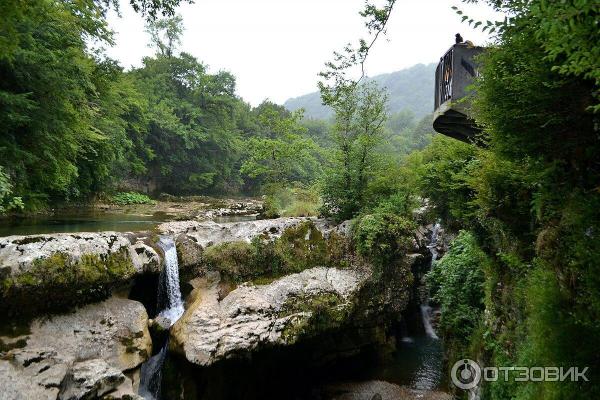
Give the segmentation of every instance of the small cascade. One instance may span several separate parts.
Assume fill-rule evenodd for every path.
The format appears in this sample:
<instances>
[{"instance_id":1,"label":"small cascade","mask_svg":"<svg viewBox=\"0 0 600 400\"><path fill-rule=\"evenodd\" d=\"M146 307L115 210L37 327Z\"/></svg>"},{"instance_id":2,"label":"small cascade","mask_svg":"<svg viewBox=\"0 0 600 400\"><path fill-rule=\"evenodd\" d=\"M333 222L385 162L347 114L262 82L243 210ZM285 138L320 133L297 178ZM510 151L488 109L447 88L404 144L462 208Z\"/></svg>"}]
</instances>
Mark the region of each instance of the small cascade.
<instances>
[{"instance_id":1,"label":"small cascade","mask_svg":"<svg viewBox=\"0 0 600 400\"><path fill-rule=\"evenodd\" d=\"M162 376L162 369L165 359L167 350L168 341L160 351L160 352L151 357L148 361L141 365L140 382L139 394L146 400L157 400L160 395Z\"/></svg>"},{"instance_id":2,"label":"small cascade","mask_svg":"<svg viewBox=\"0 0 600 400\"><path fill-rule=\"evenodd\" d=\"M437 243L439 234L439 230L442 226L437 222L436 222L433 227L430 242L427 246L432 256L431 262L431 266L436 261L438 256L437 247Z\"/></svg>"},{"instance_id":3,"label":"small cascade","mask_svg":"<svg viewBox=\"0 0 600 400\"><path fill-rule=\"evenodd\" d=\"M432 309L427 303L421 305L420 308L423 325L427 336L433 339L439 339L431 323L432 315Z\"/></svg>"},{"instance_id":4,"label":"small cascade","mask_svg":"<svg viewBox=\"0 0 600 400\"><path fill-rule=\"evenodd\" d=\"M421 304L420 308L423 325L427 336L433 339L439 339L433 327L431 322L433 314L433 311L429 303L428 295L425 300L424 304ZM432 229L431 239L427 247L431 254L430 270L432 268L438 256L437 245L440 224L436 222Z\"/></svg>"},{"instance_id":5,"label":"small cascade","mask_svg":"<svg viewBox=\"0 0 600 400\"><path fill-rule=\"evenodd\" d=\"M179 271L176 247L173 238L164 236L160 238L159 245L163 250L165 255L164 264L159 280L158 301L158 309L161 310L158 315L169 319L171 326L180 318L184 311L183 302L181 296L179 278Z\"/></svg>"},{"instance_id":6,"label":"small cascade","mask_svg":"<svg viewBox=\"0 0 600 400\"><path fill-rule=\"evenodd\" d=\"M170 237L162 236L158 243L165 255L163 268L160 273L157 299L159 312L156 318L163 317L169 319L169 326L171 326L180 318L184 311L184 307L181 294L179 282L179 271L177 254L174 240ZM160 394L162 377L162 370L167 353L168 343L168 338L163 345L160 351L143 364L141 368L141 373L139 393L145 400L156 400L160 398Z\"/></svg>"}]
</instances>

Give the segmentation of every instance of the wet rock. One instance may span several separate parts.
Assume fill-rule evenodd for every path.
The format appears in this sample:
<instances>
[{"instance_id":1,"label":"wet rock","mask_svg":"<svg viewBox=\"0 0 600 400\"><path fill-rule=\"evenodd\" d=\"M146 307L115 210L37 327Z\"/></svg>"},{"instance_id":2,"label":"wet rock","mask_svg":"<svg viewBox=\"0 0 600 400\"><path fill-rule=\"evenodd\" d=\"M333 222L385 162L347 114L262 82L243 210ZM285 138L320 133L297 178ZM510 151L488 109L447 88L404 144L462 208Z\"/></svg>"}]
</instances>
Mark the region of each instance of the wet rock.
<instances>
[{"instance_id":1,"label":"wet rock","mask_svg":"<svg viewBox=\"0 0 600 400\"><path fill-rule=\"evenodd\" d=\"M259 201L240 201L238 202L229 202L222 207L208 210L198 216L198 218L211 219L218 217L239 216L256 216L263 211L263 204Z\"/></svg>"},{"instance_id":2,"label":"wet rock","mask_svg":"<svg viewBox=\"0 0 600 400\"><path fill-rule=\"evenodd\" d=\"M23 338L26 343L24 347L8 351L0 360L0 387L9 387L19 388L9 394L0 393L0 399L56 399L60 392L61 398L95 398L119 386L125 382L121 377L123 371L133 370L148 358L152 350L152 344L147 327L148 317L142 304L132 300L111 298L103 302L83 307L70 314L58 315L36 319L30 324L29 331ZM89 392L94 395L80 394ZM94 375L100 380L95 381Z\"/></svg>"},{"instance_id":3,"label":"wet rock","mask_svg":"<svg viewBox=\"0 0 600 400\"><path fill-rule=\"evenodd\" d=\"M122 234L114 232L101 232L99 233L75 233L71 234L63 233L29 236L11 236L0 238L0 265L10 268L12 276L26 272L32 268L37 260L46 259L57 253L64 254L72 261L79 261L86 256L92 256L105 257L111 254L118 254L122 249L129 250L130 244L128 239Z\"/></svg>"},{"instance_id":4,"label":"wet rock","mask_svg":"<svg viewBox=\"0 0 600 400\"><path fill-rule=\"evenodd\" d=\"M271 345L291 345L299 339L337 327L346 322L354 304L355 299L367 277L357 271L317 267L299 273L286 276L267 285L244 284L229 293L223 300L219 301L218 285L212 284L197 288L191 293L192 300L187 310L171 330L171 348L183 354L190 362L203 366L210 365L216 361L253 351L262 346Z\"/></svg>"},{"instance_id":5,"label":"wet rock","mask_svg":"<svg viewBox=\"0 0 600 400\"><path fill-rule=\"evenodd\" d=\"M35 375L38 371L29 371L25 372L8 361L0 360L0 387L2 388L0 394L0 399L5 400L28 400L32 399L41 400L55 400L59 392L59 387L46 387L36 384L31 379L31 375Z\"/></svg>"},{"instance_id":6,"label":"wet rock","mask_svg":"<svg viewBox=\"0 0 600 400\"><path fill-rule=\"evenodd\" d=\"M151 352L152 345L147 326L148 317L144 306L140 303L135 301L113 297L105 301L83 307L72 313L34 320L31 326L31 334L27 342L27 347L51 347L64 358L75 360L81 360L95 358L102 358L110 365L123 370L133 369L146 360Z\"/></svg>"},{"instance_id":7,"label":"wet rock","mask_svg":"<svg viewBox=\"0 0 600 400\"><path fill-rule=\"evenodd\" d=\"M156 250L152 247L145 243L145 239L138 239L132 246L134 252L132 260L137 272L154 273L160 273L162 266L161 258Z\"/></svg>"}]
</instances>

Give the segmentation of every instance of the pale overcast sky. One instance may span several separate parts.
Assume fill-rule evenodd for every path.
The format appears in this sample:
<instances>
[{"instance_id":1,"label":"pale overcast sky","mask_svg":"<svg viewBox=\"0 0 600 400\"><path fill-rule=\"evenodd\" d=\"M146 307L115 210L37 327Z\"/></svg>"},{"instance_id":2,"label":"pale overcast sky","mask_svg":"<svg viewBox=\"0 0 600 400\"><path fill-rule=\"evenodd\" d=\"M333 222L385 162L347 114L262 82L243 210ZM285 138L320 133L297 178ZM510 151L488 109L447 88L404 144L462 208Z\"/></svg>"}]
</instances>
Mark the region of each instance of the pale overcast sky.
<instances>
[{"instance_id":1,"label":"pale overcast sky","mask_svg":"<svg viewBox=\"0 0 600 400\"><path fill-rule=\"evenodd\" d=\"M253 105L257 105L266 98L282 104L286 99L308 93L316 90L317 75L334 50L339 50L348 42L356 43L358 38L365 36L364 21L358 14L365 0L196 0L195 4L186 4L179 7L178 12L183 18L185 30L180 50L190 53L209 66L209 71L228 70L237 77L237 94ZM453 42L455 33L460 32L464 38L481 45L490 40L487 34L469 28L451 8L455 4L477 19L501 19L484 5L466 6L459 0L398 0L388 25L388 35L380 39L372 50L367 63L367 72L369 76L398 70L420 63L435 62ZM141 58L152 54L142 18L133 12L126 1L121 0L121 19L113 13L109 17L110 26L115 31L116 46L107 50L110 56L118 60L127 68L141 65Z\"/></svg>"}]
</instances>

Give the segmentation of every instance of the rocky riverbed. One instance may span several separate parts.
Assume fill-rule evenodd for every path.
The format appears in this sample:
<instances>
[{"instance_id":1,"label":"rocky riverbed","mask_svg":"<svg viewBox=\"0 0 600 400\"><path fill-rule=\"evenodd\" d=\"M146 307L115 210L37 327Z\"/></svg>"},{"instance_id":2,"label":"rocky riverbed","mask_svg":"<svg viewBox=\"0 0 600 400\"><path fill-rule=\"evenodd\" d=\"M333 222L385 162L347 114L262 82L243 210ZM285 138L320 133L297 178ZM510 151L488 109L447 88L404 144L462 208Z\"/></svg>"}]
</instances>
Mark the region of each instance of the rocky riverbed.
<instances>
[{"instance_id":1,"label":"rocky riverbed","mask_svg":"<svg viewBox=\"0 0 600 400\"><path fill-rule=\"evenodd\" d=\"M412 265L421 261L427 230L415 232L414 253L407 254L398 275L388 282L377 281L370 264L353 252L348 223L337 225L325 220L303 218L278 219L222 223L195 220L164 223L154 232L110 232L0 237L1 313L9 316L0 329L0 386L11 389L0 393L0 399L86 399L90 398L123 399L137 398L140 365L158 350L151 342L161 329L154 320L155 307L146 300L155 296L165 254L157 244L159 235L168 235L175 240L186 310L170 331L170 352L184 374L172 373L169 390L191 384L194 375L221 368L223 363L283 348L293 348L335 337L344 338L337 343L314 351L315 357L344 358L370 346L389 344L390 312L398 319L411 299ZM187 388L201 397L203 390Z\"/></svg>"}]
</instances>

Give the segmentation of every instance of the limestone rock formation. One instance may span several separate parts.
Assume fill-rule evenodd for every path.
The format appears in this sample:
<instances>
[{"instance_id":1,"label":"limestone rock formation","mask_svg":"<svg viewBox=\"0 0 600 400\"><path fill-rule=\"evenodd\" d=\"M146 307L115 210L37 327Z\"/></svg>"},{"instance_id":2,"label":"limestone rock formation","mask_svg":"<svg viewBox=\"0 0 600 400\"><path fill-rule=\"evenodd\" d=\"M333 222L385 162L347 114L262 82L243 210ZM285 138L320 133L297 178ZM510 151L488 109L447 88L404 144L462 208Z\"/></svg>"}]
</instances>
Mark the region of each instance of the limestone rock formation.
<instances>
[{"instance_id":1,"label":"limestone rock formation","mask_svg":"<svg viewBox=\"0 0 600 400\"><path fill-rule=\"evenodd\" d=\"M290 217L273 219L237 222L219 223L212 221L193 221L195 220L168 222L159 225L158 229L163 233L177 236L183 234L185 234L203 248L225 242L244 241L250 242L253 237L261 236L267 239L273 239L279 237L288 228L299 224L304 221L309 220L309 218L298 218Z\"/></svg>"},{"instance_id":2,"label":"limestone rock formation","mask_svg":"<svg viewBox=\"0 0 600 400\"><path fill-rule=\"evenodd\" d=\"M0 337L0 342L6 345L17 343L16 347L6 352L0 360L0 387L12 388L9 392L0 393L0 399L73 399L96 398L122 387L127 380L123 372L133 370L148 358L152 350L152 342L147 328L148 316L142 304L132 300L111 298L104 302L88 305L68 314L41 318L32 321L26 334L16 338ZM129 394L133 395L132 388Z\"/></svg>"},{"instance_id":3,"label":"limestone rock formation","mask_svg":"<svg viewBox=\"0 0 600 400\"><path fill-rule=\"evenodd\" d=\"M173 327L171 333L171 348L185 355L188 361L203 366L210 365L216 361L255 350L262 346L290 344L317 331L321 333L329 328L335 328L346 322L349 315L352 311L356 297L368 276L364 273L349 269L345 270L317 267L283 277L267 285L242 284L220 301L216 283L198 286L191 294L192 299L185 313Z\"/></svg>"},{"instance_id":4,"label":"limestone rock formation","mask_svg":"<svg viewBox=\"0 0 600 400\"><path fill-rule=\"evenodd\" d=\"M41 311L61 311L69 306L85 304L103 297L116 286L128 281L137 274L145 272L159 272L161 264L159 254L138 235L113 232L100 232L98 233L63 233L28 236L12 236L0 238L0 282L2 289L0 293L0 310L13 314L34 313Z\"/></svg>"},{"instance_id":5,"label":"limestone rock formation","mask_svg":"<svg viewBox=\"0 0 600 400\"><path fill-rule=\"evenodd\" d=\"M126 377L121 371L108 365L105 361L98 359L94 359L75 363L69 372L64 385L64 388L59 395L60 400L73 400L89 398L98 398L114 390L125 382Z\"/></svg>"}]
</instances>

